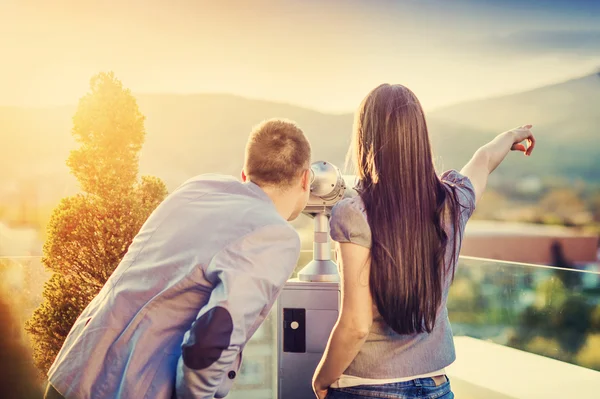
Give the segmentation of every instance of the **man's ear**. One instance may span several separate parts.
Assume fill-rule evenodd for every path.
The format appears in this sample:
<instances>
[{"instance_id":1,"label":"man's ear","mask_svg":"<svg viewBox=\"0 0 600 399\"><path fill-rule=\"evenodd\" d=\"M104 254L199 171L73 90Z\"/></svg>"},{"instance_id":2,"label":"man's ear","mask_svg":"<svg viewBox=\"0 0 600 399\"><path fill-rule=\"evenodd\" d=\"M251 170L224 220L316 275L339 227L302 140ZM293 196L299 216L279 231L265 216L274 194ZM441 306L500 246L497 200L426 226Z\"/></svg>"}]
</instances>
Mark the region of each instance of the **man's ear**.
<instances>
[{"instance_id":1,"label":"man's ear","mask_svg":"<svg viewBox=\"0 0 600 399\"><path fill-rule=\"evenodd\" d=\"M247 181L247 177L244 170L242 168L241 174L241 178L243 182L246 182Z\"/></svg>"},{"instance_id":2,"label":"man's ear","mask_svg":"<svg viewBox=\"0 0 600 399\"><path fill-rule=\"evenodd\" d=\"M302 186L303 190L308 191L310 190L310 184L311 184L310 180L311 176L311 172L310 169L306 169L308 170L304 170L302 177Z\"/></svg>"}]
</instances>

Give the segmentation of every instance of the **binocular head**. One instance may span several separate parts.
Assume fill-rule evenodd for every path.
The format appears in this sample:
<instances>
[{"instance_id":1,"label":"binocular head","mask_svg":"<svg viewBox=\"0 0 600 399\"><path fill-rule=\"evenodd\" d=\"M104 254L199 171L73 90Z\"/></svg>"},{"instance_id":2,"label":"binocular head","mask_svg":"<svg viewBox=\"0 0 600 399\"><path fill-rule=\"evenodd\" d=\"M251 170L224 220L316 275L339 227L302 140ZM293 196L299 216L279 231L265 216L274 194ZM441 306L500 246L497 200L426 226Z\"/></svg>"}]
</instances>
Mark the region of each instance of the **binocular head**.
<instances>
[{"instance_id":1,"label":"binocular head","mask_svg":"<svg viewBox=\"0 0 600 399\"><path fill-rule=\"evenodd\" d=\"M311 166L311 191L309 201L303 212L304 214L313 215L319 213L324 213L328 216L333 206L342 199L356 195L356 193L352 188L355 180L354 176L344 176L337 167L330 163L325 161L316 161Z\"/></svg>"}]
</instances>

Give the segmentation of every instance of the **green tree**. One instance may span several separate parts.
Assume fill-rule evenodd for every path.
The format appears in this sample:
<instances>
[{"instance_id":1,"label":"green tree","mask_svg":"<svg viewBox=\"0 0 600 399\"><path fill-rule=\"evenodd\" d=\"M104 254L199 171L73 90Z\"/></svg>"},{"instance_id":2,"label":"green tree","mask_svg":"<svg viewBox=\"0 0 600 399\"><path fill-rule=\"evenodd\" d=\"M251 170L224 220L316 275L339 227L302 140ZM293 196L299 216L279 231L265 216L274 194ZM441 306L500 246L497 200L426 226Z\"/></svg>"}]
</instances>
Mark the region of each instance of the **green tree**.
<instances>
[{"instance_id":1,"label":"green tree","mask_svg":"<svg viewBox=\"0 0 600 399\"><path fill-rule=\"evenodd\" d=\"M53 274L44 287L44 301L36 310L26 326L32 340L34 361L39 370L45 374L53 362L76 318L98 293L125 254L134 237L151 212L166 197L167 189L159 178L145 176L138 180L138 155L145 137L144 117L139 111L136 100L132 95L112 73L101 73L91 78L90 91L80 100L73 122L72 132L80 147L72 152L67 163L80 184L83 193L63 199L54 211L48 224L43 263Z\"/></svg>"},{"instance_id":2,"label":"green tree","mask_svg":"<svg viewBox=\"0 0 600 399\"><path fill-rule=\"evenodd\" d=\"M536 302L535 300L536 307L540 309L547 308L554 312L562 307L568 296L568 293L563 282L558 278L553 275L539 284L536 289Z\"/></svg>"},{"instance_id":3,"label":"green tree","mask_svg":"<svg viewBox=\"0 0 600 399\"><path fill-rule=\"evenodd\" d=\"M539 284L536 289L536 300L534 304L526 308L520 315L520 320L516 333L511 339L510 344L511 346L572 363L577 362L576 356L584 345L589 334L595 331L595 323L600 320L600 306L595 310L586 297L566 288L561 279L554 275Z\"/></svg>"},{"instance_id":4,"label":"green tree","mask_svg":"<svg viewBox=\"0 0 600 399\"><path fill-rule=\"evenodd\" d=\"M587 302L585 297L578 295L571 295L566 300L561 307L559 311L553 314L551 324L555 336L560 342L562 351L572 355L576 354L584 343L590 328L592 312L593 308Z\"/></svg>"},{"instance_id":5,"label":"green tree","mask_svg":"<svg viewBox=\"0 0 600 399\"><path fill-rule=\"evenodd\" d=\"M590 318L590 327L591 331L596 333L600 333L600 305L599 306L598 304L592 312Z\"/></svg>"}]
</instances>

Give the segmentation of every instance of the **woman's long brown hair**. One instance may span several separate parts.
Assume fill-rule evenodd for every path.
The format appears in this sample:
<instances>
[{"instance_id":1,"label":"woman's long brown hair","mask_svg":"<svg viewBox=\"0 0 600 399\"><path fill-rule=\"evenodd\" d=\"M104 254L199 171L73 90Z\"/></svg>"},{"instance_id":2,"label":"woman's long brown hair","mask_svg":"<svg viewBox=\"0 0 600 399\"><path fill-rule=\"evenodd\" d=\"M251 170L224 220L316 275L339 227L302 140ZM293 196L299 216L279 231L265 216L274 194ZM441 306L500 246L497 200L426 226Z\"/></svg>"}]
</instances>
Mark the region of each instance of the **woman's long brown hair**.
<instances>
[{"instance_id":1,"label":"woman's long brown hair","mask_svg":"<svg viewBox=\"0 0 600 399\"><path fill-rule=\"evenodd\" d=\"M443 286L447 273L455 273L445 262L446 249L449 239L444 224L449 221L453 224L454 242L453 264L456 260L459 206L452 188L442 184L435 171L426 122L422 108L416 96L408 89L400 85L384 84L374 89L363 101L356 115L352 147L356 170L360 183L358 189L364 204L372 234L370 281L371 294L379 312L390 327L399 334L412 334L432 331L443 296Z\"/></svg>"}]
</instances>

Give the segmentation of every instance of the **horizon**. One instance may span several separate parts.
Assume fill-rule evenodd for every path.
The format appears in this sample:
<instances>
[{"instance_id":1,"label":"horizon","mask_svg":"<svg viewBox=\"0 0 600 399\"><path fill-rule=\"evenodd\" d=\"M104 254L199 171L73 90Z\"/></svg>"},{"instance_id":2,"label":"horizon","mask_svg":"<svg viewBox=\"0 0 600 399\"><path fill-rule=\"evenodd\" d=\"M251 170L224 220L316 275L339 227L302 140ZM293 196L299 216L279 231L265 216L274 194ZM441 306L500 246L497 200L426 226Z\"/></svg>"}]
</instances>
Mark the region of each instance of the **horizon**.
<instances>
[{"instance_id":1,"label":"horizon","mask_svg":"<svg viewBox=\"0 0 600 399\"><path fill-rule=\"evenodd\" d=\"M123 4L110 2L63 0L40 4L27 0L7 0L0 5L0 39L6 58L15 62L3 64L4 74L0 75L0 106L43 107L74 104L86 93L90 77L101 71L112 71L135 94L171 93L180 95L218 93L299 106L325 113L341 114L353 111L368 92L381 82L401 83L413 90L428 111L463 102L517 93L549 85L591 72L600 66L600 29L597 25L600 3L582 0L559 0L545 5L535 1L491 1L459 0L449 4L440 0L393 2L387 0L330 2L288 0L280 2L262 0L246 3L229 0L218 3L184 1L175 5L153 0L142 2L135 0Z\"/></svg>"},{"instance_id":2,"label":"horizon","mask_svg":"<svg viewBox=\"0 0 600 399\"><path fill-rule=\"evenodd\" d=\"M182 97L203 95L210 96L228 96L250 101L263 102L290 106L328 115L345 115L354 113L355 109L342 110L338 112L323 110L317 108L295 103L282 101L273 100L266 98L252 97L234 93L222 92L141 92L131 91L133 96L139 99L138 96L175 96ZM577 75L570 78L565 78L549 84L529 88L518 91L512 91L486 97L474 98L468 98L458 102L446 104L432 109L423 108L428 112L433 112L458 105L474 102L487 100L491 100L504 97L508 97L538 90L562 84L600 74L600 67L594 72ZM88 92L86 91L78 98L74 102L59 104L42 104L29 106L8 104L0 104L0 108L37 109L44 109L70 107L76 107L80 98Z\"/></svg>"}]
</instances>

